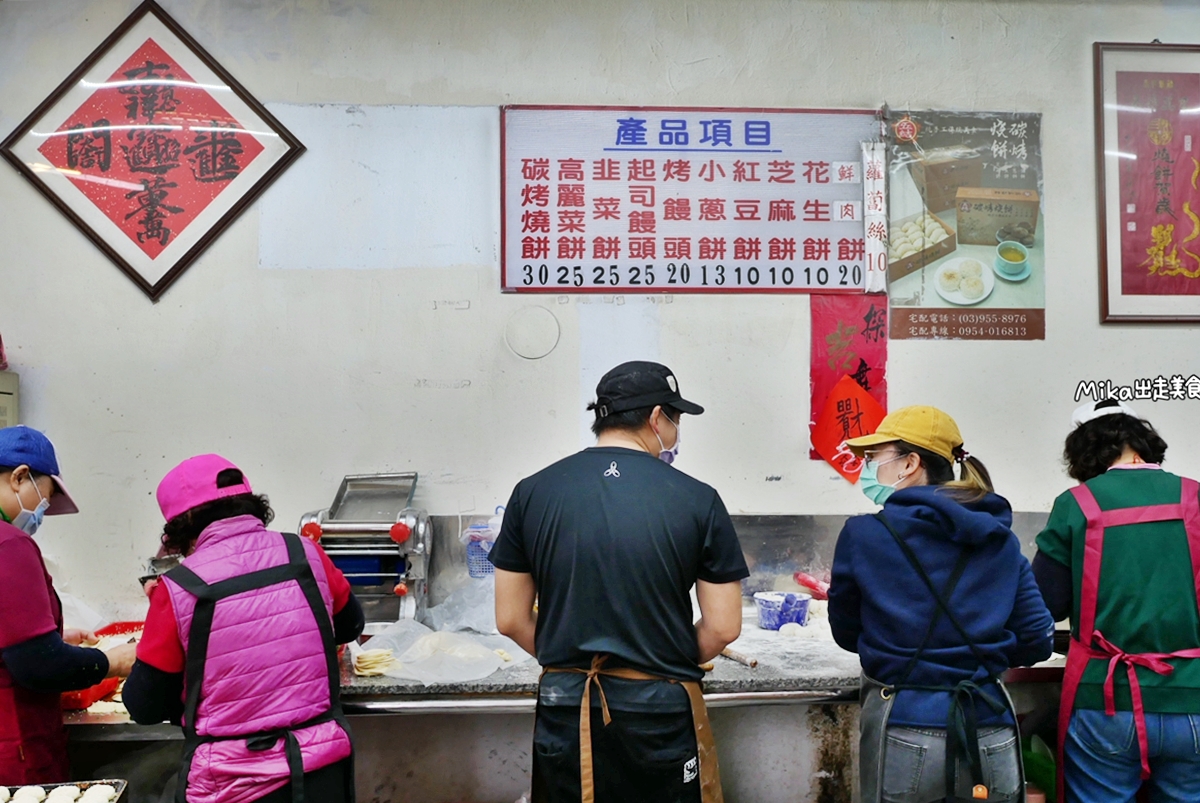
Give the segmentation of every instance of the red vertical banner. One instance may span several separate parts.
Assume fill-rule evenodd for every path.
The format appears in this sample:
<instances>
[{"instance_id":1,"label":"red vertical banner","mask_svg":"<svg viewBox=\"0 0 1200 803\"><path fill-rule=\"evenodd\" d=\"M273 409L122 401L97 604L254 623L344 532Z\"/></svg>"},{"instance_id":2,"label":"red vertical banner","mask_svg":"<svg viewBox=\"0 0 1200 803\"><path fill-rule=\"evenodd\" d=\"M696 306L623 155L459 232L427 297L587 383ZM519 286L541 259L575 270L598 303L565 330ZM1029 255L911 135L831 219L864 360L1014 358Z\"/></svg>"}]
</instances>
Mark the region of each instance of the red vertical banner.
<instances>
[{"instance_id":1,"label":"red vertical banner","mask_svg":"<svg viewBox=\"0 0 1200 803\"><path fill-rule=\"evenodd\" d=\"M883 410L887 408L886 375L888 318L888 303L886 294L842 295L815 295L811 295L810 431L814 432L834 388L843 377L848 376ZM816 460L827 459L814 447L809 456Z\"/></svg>"}]
</instances>

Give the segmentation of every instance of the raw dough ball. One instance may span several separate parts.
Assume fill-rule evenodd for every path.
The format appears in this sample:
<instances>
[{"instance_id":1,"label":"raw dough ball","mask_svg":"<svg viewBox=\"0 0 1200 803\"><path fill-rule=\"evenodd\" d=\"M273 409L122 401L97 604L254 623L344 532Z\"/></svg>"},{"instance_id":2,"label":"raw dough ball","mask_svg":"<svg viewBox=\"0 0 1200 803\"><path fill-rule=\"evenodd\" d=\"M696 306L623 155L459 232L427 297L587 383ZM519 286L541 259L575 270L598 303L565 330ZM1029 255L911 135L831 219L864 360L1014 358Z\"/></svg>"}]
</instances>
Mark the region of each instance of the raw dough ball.
<instances>
[{"instance_id":1,"label":"raw dough ball","mask_svg":"<svg viewBox=\"0 0 1200 803\"><path fill-rule=\"evenodd\" d=\"M961 282L959 290L965 298L973 300L983 297L985 288L982 279L978 278L964 278Z\"/></svg>"},{"instance_id":2,"label":"raw dough ball","mask_svg":"<svg viewBox=\"0 0 1200 803\"><path fill-rule=\"evenodd\" d=\"M47 797L45 803L74 803L81 793L78 787L73 785L67 785L54 788Z\"/></svg>"},{"instance_id":3,"label":"raw dough ball","mask_svg":"<svg viewBox=\"0 0 1200 803\"><path fill-rule=\"evenodd\" d=\"M114 787L106 784L96 784L89 787L84 793L79 803L108 803L115 797L116 793Z\"/></svg>"},{"instance_id":4,"label":"raw dough ball","mask_svg":"<svg viewBox=\"0 0 1200 803\"><path fill-rule=\"evenodd\" d=\"M983 270L983 265L977 260L971 259L967 259L959 264L959 270L963 278L981 278Z\"/></svg>"},{"instance_id":5,"label":"raw dough ball","mask_svg":"<svg viewBox=\"0 0 1200 803\"><path fill-rule=\"evenodd\" d=\"M7 786L0 785L0 803L6 803L10 798L10 794L9 790Z\"/></svg>"},{"instance_id":6,"label":"raw dough ball","mask_svg":"<svg viewBox=\"0 0 1200 803\"><path fill-rule=\"evenodd\" d=\"M12 796L12 803L39 803L46 798L46 791L40 786L22 786Z\"/></svg>"},{"instance_id":7,"label":"raw dough ball","mask_svg":"<svg viewBox=\"0 0 1200 803\"><path fill-rule=\"evenodd\" d=\"M779 634L790 637L798 637L804 634L803 627L799 624L794 622L790 622L782 625L779 629Z\"/></svg>"},{"instance_id":8,"label":"raw dough ball","mask_svg":"<svg viewBox=\"0 0 1200 803\"><path fill-rule=\"evenodd\" d=\"M944 292L954 292L960 290L960 285L963 279L962 275L957 268L947 268L940 272L938 279L940 289Z\"/></svg>"},{"instance_id":9,"label":"raw dough ball","mask_svg":"<svg viewBox=\"0 0 1200 803\"><path fill-rule=\"evenodd\" d=\"M937 243L946 239L948 235L944 229L939 228L929 236L933 243Z\"/></svg>"}]
</instances>

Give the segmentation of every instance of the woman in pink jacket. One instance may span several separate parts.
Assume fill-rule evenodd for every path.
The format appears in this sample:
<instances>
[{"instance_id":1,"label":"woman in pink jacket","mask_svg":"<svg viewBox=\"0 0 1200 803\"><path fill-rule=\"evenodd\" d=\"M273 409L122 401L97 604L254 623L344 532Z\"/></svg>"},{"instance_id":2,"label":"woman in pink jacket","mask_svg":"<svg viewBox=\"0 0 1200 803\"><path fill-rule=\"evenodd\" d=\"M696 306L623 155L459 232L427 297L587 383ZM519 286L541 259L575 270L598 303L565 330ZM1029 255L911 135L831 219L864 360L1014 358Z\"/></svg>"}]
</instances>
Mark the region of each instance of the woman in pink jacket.
<instances>
[{"instance_id":1,"label":"woman in pink jacket","mask_svg":"<svg viewBox=\"0 0 1200 803\"><path fill-rule=\"evenodd\" d=\"M363 614L345 578L318 546L306 539L265 529L274 516L264 496L254 494L239 468L218 455L202 455L188 459L169 472L157 488L157 499L166 521L163 543L186 556L183 564L167 573L152 593L142 641L122 698L135 721L145 725L169 720L182 724L185 738L184 758L176 793L176 803L341 803L354 800L351 740L340 706L336 645L353 640L362 632Z\"/></svg>"}]
</instances>

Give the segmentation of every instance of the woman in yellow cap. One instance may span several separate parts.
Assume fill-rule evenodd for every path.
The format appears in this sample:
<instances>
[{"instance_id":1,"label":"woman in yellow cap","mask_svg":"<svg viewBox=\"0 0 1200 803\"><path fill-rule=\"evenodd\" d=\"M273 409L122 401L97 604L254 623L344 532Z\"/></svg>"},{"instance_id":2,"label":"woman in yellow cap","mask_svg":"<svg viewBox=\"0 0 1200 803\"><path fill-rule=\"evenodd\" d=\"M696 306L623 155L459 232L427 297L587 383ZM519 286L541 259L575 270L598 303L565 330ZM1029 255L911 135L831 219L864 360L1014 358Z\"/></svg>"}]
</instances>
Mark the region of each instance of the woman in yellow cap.
<instances>
[{"instance_id":1,"label":"woman in yellow cap","mask_svg":"<svg viewBox=\"0 0 1200 803\"><path fill-rule=\"evenodd\" d=\"M999 676L1008 667L1035 663L1051 656L1053 622L1013 532L1010 504L994 492L986 467L963 449L963 440L954 419L936 408L912 405L888 414L875 433L846 443L866 463L860 476L861 491L884 508L879 514L849 518L837 541L829 596L829 616L835 639L842 648L858 653L863 667L860 762L862 802L923 803L946 800L1020 801L1023 797L1023 776L1015 715Z\"/></svg>"}]
</instances>

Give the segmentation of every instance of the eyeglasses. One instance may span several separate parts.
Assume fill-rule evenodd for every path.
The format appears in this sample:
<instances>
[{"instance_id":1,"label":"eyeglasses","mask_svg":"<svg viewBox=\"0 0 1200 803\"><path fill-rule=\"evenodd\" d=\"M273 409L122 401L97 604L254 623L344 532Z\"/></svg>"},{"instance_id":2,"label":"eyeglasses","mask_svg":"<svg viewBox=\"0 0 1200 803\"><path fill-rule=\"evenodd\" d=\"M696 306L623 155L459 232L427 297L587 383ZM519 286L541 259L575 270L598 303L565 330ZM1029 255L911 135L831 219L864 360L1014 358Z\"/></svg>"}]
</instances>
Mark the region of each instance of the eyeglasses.
<instances>
[{"instance_id":1,"label":"eyeglasses","mask_svg":"<svg viewBox=\"0 0 1200 803\"><path fill-rule=\"evenodd\" d=\"M877 464L884 462L881 458L900 457L899 453L894 449L880 449L882 450L864 451L864 460L867 464L873 462Z\"/></svg>"}]
</instances>

